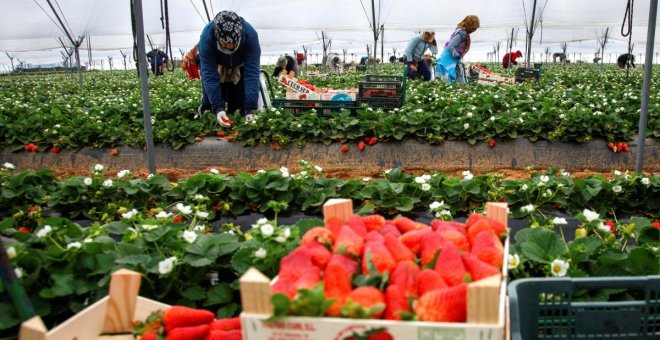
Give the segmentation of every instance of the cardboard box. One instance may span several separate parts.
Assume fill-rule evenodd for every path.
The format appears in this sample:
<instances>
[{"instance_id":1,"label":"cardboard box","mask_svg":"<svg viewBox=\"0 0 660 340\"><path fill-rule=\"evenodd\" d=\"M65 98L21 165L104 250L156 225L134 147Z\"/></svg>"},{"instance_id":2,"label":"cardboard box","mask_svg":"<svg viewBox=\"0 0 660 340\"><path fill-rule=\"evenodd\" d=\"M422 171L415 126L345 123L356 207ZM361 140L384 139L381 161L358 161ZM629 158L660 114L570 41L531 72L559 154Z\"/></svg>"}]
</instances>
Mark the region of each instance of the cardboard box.
<instances>
[{"instance_id":1,"label":"cardboard box","mask_svg":"<svg viewBox=\"0 0 660 340\"><path fill-rule=\"evenodd\" d=\"M374 329L382 329L390 334L395 340L412 340L459 339L502 340L505 334L505 315L507 260L509 244L508 237L504 244L504 259L501 277L495 276L472 283L468 285L467 308L467 323L446 323L381 320L369 320L323 317L286 317L281 321L273 323L264 322L272 313L272 306L270 302L270 280L254 268L250 269L240 280L240 287L243 311L241 315L243 334L245 340L341 340L350 338L353 332L362 333ZM346 219L352 215L352 203L348 200L335 200L324 205L324 215L330 214L341 219ZM508 208L506 203L487 203L487 216L494 218L508 226Z\"/></svg>"},{"instance_id":2,"label":"cardboard box","mask_svg":"<svg viewBox=\"0 0 660 340\"><path fill-rule=\"evenodd\" d=\"M292 92L286 92L286 99L295 100L321 100L321 95L317 93L313 92L306 93Z\"/></svg>"}]
</instances>

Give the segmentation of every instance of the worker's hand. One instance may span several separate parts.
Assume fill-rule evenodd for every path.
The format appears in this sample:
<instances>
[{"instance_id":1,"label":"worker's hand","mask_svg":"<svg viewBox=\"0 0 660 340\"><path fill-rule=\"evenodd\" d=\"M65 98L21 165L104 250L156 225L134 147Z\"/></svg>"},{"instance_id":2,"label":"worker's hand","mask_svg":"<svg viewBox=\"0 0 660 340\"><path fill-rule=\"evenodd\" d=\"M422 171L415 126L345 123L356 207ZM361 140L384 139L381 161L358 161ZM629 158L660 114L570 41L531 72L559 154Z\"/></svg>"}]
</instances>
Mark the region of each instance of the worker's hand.
<instances>
[{"instance_id":1,"label":"worker's hand","mask_svg":"<svg viewBox=\"0 0 660 340\"><path fill-rule=\"evenodd\" d=\"M418 70L416 65L414 64L410 64L409 67L412 72L417 72Z\"/></svg>"},{"instance_id":2,"label":"worker's hand","mask_svg":"<svg viewBox=\"0 0 660 340\"><path fill-rule=\"evenodd\" d=\"M216 115L217 120L221 127L229 127L231 126L233 122L227 116L225 111L219 111Z\"/></svg>"}]
</instances>

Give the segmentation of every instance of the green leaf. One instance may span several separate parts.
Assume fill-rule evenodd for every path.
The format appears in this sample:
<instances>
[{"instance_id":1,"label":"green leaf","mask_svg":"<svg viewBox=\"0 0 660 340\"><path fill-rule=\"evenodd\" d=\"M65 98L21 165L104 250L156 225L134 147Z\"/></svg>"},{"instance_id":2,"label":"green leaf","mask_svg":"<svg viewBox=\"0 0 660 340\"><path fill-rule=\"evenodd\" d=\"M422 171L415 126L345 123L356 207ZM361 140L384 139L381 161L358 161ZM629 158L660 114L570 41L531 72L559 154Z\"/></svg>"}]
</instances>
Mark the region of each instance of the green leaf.
<instances>
[{"instance_id":1,"label":"green leaf","mask_svg":"<svg viewBox=\"0 0 660 340\"><path fill-rule=\"evenodd\" d=\"M296 227L300 230L300 235L304 235L307 231L315 227L320 227L324 226L324 224L323 220L317 219L301 219L296 222L297 223L293 226Z\"/></svg>"},{"instance_id":2,"label":"green leaf","mask_svg":"<svg viewBox=\"0 0 660 340\"><path fill-rule=\"evenodd\" d=\"M222 282L208 291L206 301L204 302L204 306L210 306L220 304L225 304L231 302L233 298L234 291L227 282Z\"/></svg>"},{"instance_id":3,"label":"green leaf","mask_svg":"<svg viewBox=\"0 0 660 340\"><path fill-rule=\"evenodd\" d=\"M280 320L287 316L291 302L287 295L280 293L276 293L271 298L271 304L273 305L274 309L273 315L266 321L268 322L275 322Z\"/></svg>"},{"instance_id":4,"label":"green leaf","mask_svg":"<svg viewBox=\"0 0 660 340\"><path fill-rule=\"evenodd\" d=\"M564 241L553 231L542 228L538 228L534 229L524 229L516 234L516 240L518 243L518 236L527 240L523 243L521 243L519 248L522 255L529 260L548 264L565 254L568 250Z\"/></svg>"},{"instance_id":5,"label":"green leaf","mask_svg":"<svg viewBox=\"0 0 660 340\"><path fill-rule=\"evenodd\" d=\"M205 289L204 289L198 285L194 285L192 286L187 288L182 291L181 292L181 296L190 300L196 301L205 299L206 297L206 293Z\"/></svg>"},{"instance_id":6,"label":"green leaf","mask_svg":"<svg viewBox=\"0 0 660 340\"><path fill-rule=\"evenodd\" d=\"M231 303L226 305L219 308L216 313L216 318L230 318L234 316L238 310L239 309L239 305L235 303Z\"/></svg>"},{"instance_id":7,"label":"green leaf","mask_svg":"<svg viewBox=\"0 0 660 340\"><path fill-rule=\"evenodd\" d=\"M109 233L113 234L117 234L122 235L125 231L129 226L128 224L122 222L114 221L103 226Z\"/></svg>"},{"instance_id":8,"label":"green leaf","mask_svg":"<svg viewBox=\"0 0 660 340\"><path fill-rule=\"evenodd\" d=\"M598 237L594 236L590 236L581 238L575 240L569 244L569 255L573 262L577 263L585 261L592 257L594 253L603 243Z\"/></svg>"},{"instance_id":9,"label":"green leaf","mask_svg":"<svg viewBox=\"0 0 660 340\"><path fill-rule=\"evenodd\" d=\"M650 250L643 248L637 248L632 249L628 257L627 266L632 274L640 276L649 275L656 275L660 274L660 272L658 260L654 254Z\"/></svg>"},{"instance_id":10,"label":"green leaf","mask_svg":"<svg viewBox=\"0 0 660 340\"><path fill-rule=\"evenodd\" d=\"M75 286L73 273L69 270L65 270L60 273L55 273L51 275L50 280L53 284L51 287L42 289L39 294L42 297L47 299L51 298L68 296L73 294Z\"/></svg>"}]
</instances>

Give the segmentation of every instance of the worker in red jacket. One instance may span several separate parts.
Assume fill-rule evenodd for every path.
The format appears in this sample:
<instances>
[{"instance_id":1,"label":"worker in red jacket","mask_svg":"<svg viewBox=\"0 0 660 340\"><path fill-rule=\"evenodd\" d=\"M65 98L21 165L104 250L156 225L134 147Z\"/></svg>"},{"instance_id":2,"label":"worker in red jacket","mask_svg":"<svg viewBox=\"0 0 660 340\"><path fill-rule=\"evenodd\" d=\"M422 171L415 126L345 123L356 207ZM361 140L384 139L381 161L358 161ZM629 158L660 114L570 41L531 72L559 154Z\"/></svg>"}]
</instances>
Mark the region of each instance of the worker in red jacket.
<instances>
[{"instance_id":1,"label":"worker in red jacket","mask_svg":"<svg viewBox=\"0 0 660 340\"><path fill-rule=\"evenodd\" d=\"M511 65L517 65L517 63L516 59L522 57L522 53L518 50L519 51L512 52L505 54L502 60L502 64L504 69L509 69Z\"/></svg>"}]
</instances>

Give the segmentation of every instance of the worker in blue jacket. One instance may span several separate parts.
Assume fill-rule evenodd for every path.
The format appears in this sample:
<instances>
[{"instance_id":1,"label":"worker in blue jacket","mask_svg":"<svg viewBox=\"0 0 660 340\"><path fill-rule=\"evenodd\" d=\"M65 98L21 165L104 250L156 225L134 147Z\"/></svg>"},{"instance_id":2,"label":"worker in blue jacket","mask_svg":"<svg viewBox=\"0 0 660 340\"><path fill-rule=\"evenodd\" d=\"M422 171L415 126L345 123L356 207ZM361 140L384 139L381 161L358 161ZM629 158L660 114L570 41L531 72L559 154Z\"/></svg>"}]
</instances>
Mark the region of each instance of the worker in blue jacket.
<instances>
[{"instance_id":1,"label":"worker in blue jacket","mask_svg":"<svg viewBox=\"0 0 660 340\"><path fill-rule=\"evenodd\" d=\"M412 38L408 43L405 50L404 55L406 58L406 64L409 66L408 77L413 80L420 76L421 76L425 82L431 80L432 74L430 67L431 67L423 56L427 50L430 50L432 56L435 56L438 52L437 44L435 38L435 32L428 30L426 30Z\"/></svg>"},{"instance_id":2,"label":"worker in blue jacket","mask_svg":"<svg viewBox=\"0 0 660 340\"><path fill-rule=\"evenodd\" d=\"M227 113L234 113L239 108L248 121L256 119L253 111L257 109L260 84L260 56L261 52L257 32L249 23L232 11L222 11L217 14L213 20L206 25L202 32L198 46L199 50L201 78L202 82L202 103L198 110L200 115L206 110L211 109L215 114L220 125L226 127L231 125L231 121L227 118Z\"/></svg>"}]
</instances>

